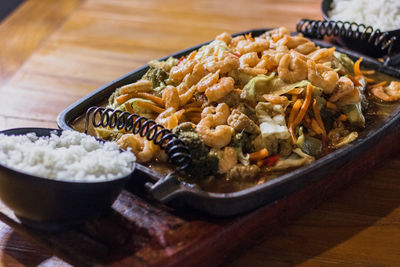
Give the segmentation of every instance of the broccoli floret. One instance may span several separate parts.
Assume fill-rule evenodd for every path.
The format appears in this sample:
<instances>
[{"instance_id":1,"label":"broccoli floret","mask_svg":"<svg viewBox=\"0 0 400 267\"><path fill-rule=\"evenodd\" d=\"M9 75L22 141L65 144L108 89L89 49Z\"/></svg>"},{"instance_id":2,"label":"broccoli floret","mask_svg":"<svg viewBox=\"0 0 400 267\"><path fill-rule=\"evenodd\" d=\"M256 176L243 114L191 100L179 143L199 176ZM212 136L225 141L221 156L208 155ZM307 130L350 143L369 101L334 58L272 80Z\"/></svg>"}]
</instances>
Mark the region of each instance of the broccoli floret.
<instances>
[{"instance_id":1,"label":"broccoli floret","mask_svg":"<svg viewBox=\"0 0 400 267\"><path fill-rule=\"evenodd\" d=\"M189 175L194 178L205 178L217 174L218 170L219 158L215 153L211 152L209 148L205 146L195 128L194 123L186 122L179 125L173 129L173 133L177 135L179 139L183 141L188 147L192 157L192 164L184 171Z\"/></svg>"}]
</instances>

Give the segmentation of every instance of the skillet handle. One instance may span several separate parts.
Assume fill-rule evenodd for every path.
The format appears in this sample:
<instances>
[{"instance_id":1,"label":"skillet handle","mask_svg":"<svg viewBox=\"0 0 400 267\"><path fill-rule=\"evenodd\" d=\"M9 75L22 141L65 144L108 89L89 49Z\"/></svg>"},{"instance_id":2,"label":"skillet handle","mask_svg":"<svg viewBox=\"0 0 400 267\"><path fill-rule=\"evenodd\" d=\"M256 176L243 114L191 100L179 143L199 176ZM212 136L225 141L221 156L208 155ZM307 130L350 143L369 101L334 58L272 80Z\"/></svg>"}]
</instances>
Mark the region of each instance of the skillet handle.
<instances>
[{"instance_id":1,"label":"skillet handle","mask_svg":"<svg viewBox=\"0 0 400 267\"><path fill-rule=\"evenodd\" d=\"M391 56L387 58L384 64L385 66L389 66L397 68L400 68L400 53L397 54L392 56Z\"/></svg>"},{"instance_id":2,"label":"skillet handle","mask_svg":"<svg viewBox=\"0 0 400 267\"><path fill-rule=\"evenodd\" d=\"M180 197L191 192L191 188L186 188L188 186L178 180L174 172L173 172L159 180L155 184L147 183L146 185L147 191L151 194L153 198L165 204L176 207L180 207L184 206L183 201L178 201L184 199Z\"/></svg>"}]
</instances>

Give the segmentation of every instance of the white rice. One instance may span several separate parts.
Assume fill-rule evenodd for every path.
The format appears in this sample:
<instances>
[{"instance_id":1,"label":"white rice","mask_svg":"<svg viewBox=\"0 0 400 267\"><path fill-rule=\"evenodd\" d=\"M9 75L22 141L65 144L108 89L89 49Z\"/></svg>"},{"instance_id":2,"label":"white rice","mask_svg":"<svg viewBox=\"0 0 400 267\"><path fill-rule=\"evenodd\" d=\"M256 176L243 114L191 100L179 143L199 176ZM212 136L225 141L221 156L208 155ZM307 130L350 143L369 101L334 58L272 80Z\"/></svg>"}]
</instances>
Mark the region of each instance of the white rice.
<instances>
[{"instance_id":1,"label":"white rice","mask_svg":"<svg viewBox=\"0 0 400 267\"><path fill-rule=\"evenodd\" d=\"M98 141L93 137L73 131L63 131L61 136L57 136L55 133L48 137L38 137L33 133L17 136L9 136L0 134L0 163L9 167L34 175L51 179L67 181L92 182L103 181L124 176L130 173L132 169L132 164L135 160L134 154L127 151L121 153L118 145L114 142L108 142L102 143Z\"/></svg>"},{"instance_id":2,"label":"white rice","mask_svg":"<svg viewBox=\"0 0 400 267\"><path fill-rule=\"evenodd\" d=\"M332 0L331 9L328 13L328 17L334 20L350 21L351 22L362 23L368 26L372 26L375 29L379 29L382 31L387 31L400 29L400 0Z\"/></svg>"}]
</instances>

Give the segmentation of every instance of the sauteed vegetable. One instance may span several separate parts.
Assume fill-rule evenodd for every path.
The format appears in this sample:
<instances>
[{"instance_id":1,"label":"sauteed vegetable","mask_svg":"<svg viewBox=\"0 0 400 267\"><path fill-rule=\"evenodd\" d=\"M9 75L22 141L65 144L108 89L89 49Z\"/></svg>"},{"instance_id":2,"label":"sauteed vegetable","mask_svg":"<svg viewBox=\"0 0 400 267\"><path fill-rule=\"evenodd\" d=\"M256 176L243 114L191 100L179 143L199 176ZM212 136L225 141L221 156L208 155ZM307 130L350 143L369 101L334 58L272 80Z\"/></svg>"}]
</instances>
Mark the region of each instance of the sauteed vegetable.
<instances>
[{"instance_id":1,"label":"sauteed vegetable","mask_svg":"<svg viewBox=\"0 0 400 267\"><path fill-rule=\"evenodd\" d=\"M170 129L189 146L193 160L183 179L199 184L204 187L211 183L233 183L237 182L254 185L285 171L311 163L316 159L355 140L366 123L364 112L368 107L367 92L380 101L397 101L400 97L400 83L395 81L379 83L368 76L374 72L360 70L361 58L354 63L350 58L332 48L318 48L314 43L300 35L291 36L286 28L278 28L257 37L248 35L233 37L226 33L217 36L215 40L181 59L171 58L165 61L151 61L147 73L137 82L120 87L109 98L108 107L142 115L152 119ZM98 128L97 133L101 138L116 140L122 148L130 147L137 157L137 161L157 168L167 161L166 154L151 142L136 135L107 128Z\"/></svg>"}]
</instances>

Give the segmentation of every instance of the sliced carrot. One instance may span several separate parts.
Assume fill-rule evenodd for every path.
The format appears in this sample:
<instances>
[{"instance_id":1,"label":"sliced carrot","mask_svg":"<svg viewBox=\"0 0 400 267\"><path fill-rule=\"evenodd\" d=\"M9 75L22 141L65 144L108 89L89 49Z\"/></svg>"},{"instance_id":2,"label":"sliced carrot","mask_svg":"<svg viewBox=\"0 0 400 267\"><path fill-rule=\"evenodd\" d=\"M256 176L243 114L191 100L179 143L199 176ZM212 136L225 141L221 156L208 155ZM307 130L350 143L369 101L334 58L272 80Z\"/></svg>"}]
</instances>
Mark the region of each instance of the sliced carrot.
<instances>
[{"instance_id":1,"label":"sliced carrot","mask_svg":"<svg viewBox=\"0 0 400 267\"><path fill-rule=\"evenodd\" d=\"M362 73L360 69L360 63L362 62L363 58L361 57L355 62L354 67L354 72L355 76L362 76Z\"/></svg>"},{"instance_id":2,"label":"sliced carrot","mask_svg":"<svg viewBox=\"0 0 400 267\"><path fill-rule=\"evenodd\" d=\"M196 55L197 54L197 50L194 50L194 51L190 53L188 57L188 61L194 59L194 58Z\"/></svg>"},{"instance_id":3,"label":"sliced carrot","mask_svg":"<svg viewBox=\"0 0 400 267\"><path fill-rule=\"evenodd\" d=\"M373 83L376 81L374 79L366 77L367 76L363 76L367 83Z\"/></svg>"},{"instance_id":4,"label":"sliced carrot","mask_svg":"<svg viewBox=\"0 0 400 267\"><path fill-rule=\"evenodd\" d=\"M116 100L116 101L118 104L122 104L126 102L127 101L132 98L137 97L137 93L128 93L130 94L125 94L117 97Z\"/></svg>"},{"instance_id":5,"label":"sliced carrot","mask_svg":"<svg viewBox=\"0 0 400 267\"><path fill-rule=\"evenodd\" d=\"M304 88L295 88L286 93L289 94L294 95L298 95L302 93Z\"/></svg>"},{"instance_id":6,"label":"sliced carrot","mask_svg":"<svg viewBox=\"0 0 400 267\"><path fill-rule=\"evenodd\" d=\"M333 103L329 101L326 102L326 107L333 110L337 111L338 110L337 106Z\"/></svg>"},{"instance_id":7,"label":"sliced carrot","mask_svg":"<svg viewBox=\"0 0 400 267\"><path fill-rule=\"evenodd\" d=\"M267 149L265 148L262 149L256 152L252 153L249 154L249 160L255 162L259 160L261 160L267 157L268 157L269 153Z\"/></svg>"},{"instance_id":8,"label":"sliced carrot","mask_svg":"<svg viewBox=\"0 0 400 267\"><path fill-rule=\"evenodd\" d=\"M387 81L385 81L372 85L372 89L373 88L384 86L387 84Z\"/></svg>"},{"instance_id":9,"label":"sliced carrot","mask_svg":"<svg viewBox=\"0 0 400 267\"><path fill-rule=\"evenodd\" d=\"M314 99L312 107L313 109L314 114L316 121L317 122L319 126L322 131L321 134L324 136L326 136L326 131L320 114L320 110L318 109L316 100Z\"/></svg>"},{"instance_id":10,"label":"sliced carrot","mask_svg":"<svg viewBox=\"0 0 400 267\"><path fill-rule=\"evenodd\" d=\"M293 128L295 128L303 119L307 111L309 106L310 106L312 94L312 85L310 84L309 83L306 90L306 94L304 102L296 118L293 122Z\"/></svg>"},{"instance_id":11,"label":"sliced carrot","mask_svg":"<svg viewBox=\"0 0 400 267\"><path fill-rule=\"evenodd\" d=\"M315 132L316 133L319 135L323 135L323 131L319 125L319 123L314 119L312 119L311 124L312 128Z\"/></svg>"},{"instance_id":12,"label":"sliced carrot","mask_svg":"<svg viewBox=\"0 0 400 267\"><path fill-rule=\"evenodd\" d=\"M185 113L192 112L202 112L203 110L203 108L199 107L190 107L185 109Z\"/></svg>"},{"instance_id":13,"label":"sliced carrot","mask_svg":"<svg viewBox=\"0 0 400 267\"><path fill-rule=\"evenodd\" d=\"M246 40L254 41L253 36L252 38L252 33L247 33L249 34L245 34L245 36Z\"/></svg>"},{"instance_id":14,"label":"sliced carrot","mask_svg":"<svg viewBox=\"0 0 400 267\"><path fill-rule=\"evenodd\" d=\"M339 121L345 121L349 118L344 114L341 114L338 118Z\"/></svg>"},{"instance_id":15,"label":"sliced carrot","mask_svg":"<svg viewBox=\"0 0 400 267\"><path fill-rule=\"evenodd\" d=\"M298 99L293 106L289 116L288 122L288 126L289 130L292 140L293 144L294 144L297 142L296 137L294 133L294 131L293 122L299 111L302 105L302 100Z\"/></svg>"},{"instance_id":16,"label":"sliced carrot","mask_svg":"<svg viewBox=\"0 0 400 267\"><path fill-rule=\"evenodd\" d=\"M164 102L161 98L156 96L149 93L137 93L137 96L142 98L150 100L158 105L162 107L164 106Z\"/></svg>"},{"instance_id":17,"label":"sliced carrot","mask_svg":"<svg viewBox=\"0 0 400 267\"><path fill-rule=\"evenodd\" d=\"M157 113L161 113L166 110L164 109L159 107L153 104L149 103L145 101L141 101L139 100L136 102L138 106L143 107L143 108L151 110Z\"/></svg>"},{"instance_id":18,"label":"sliced carrot","mask_svg":"<svg viewBox=\"0 0 400 267\"><path fill-rule=\"evenodd\" d=\"M367 75L371 75L375 74L375 70L361 70L362 74Z\"/></svg>"}]
</instances>

